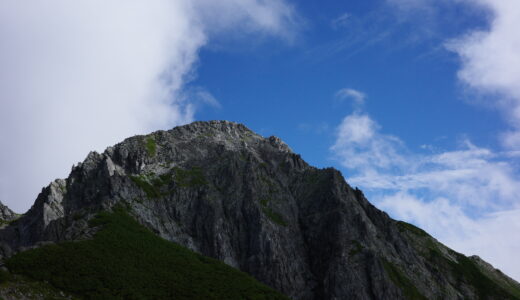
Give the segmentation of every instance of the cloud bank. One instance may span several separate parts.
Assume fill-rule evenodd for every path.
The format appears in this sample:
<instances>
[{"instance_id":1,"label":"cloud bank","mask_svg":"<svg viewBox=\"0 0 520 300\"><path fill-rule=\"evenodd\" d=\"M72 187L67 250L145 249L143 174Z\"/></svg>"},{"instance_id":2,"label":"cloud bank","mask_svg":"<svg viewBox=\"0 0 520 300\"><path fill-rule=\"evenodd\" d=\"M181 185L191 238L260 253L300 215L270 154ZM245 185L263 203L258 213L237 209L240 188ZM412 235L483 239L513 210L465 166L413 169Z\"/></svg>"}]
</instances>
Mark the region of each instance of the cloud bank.
<instances>
[{"instance_id":1,"label":"cloud bank","mask_svg":"<svg viewBox=\"0 0 520 300\"><path fill-rule=\"evenodd\" d=\"M520 191L520 177L511 164L511 153L497 153L485 148L475 146L468 140L463 140L458 150L426 153L419 151L412 151L397 137L382 133L381 128L368 114L358 111L346 116L336 130L336 140L331 149L335 157L349 172L347 178L350 184L361 187L378 207L388 212L395 218L415 223L449 246L468 255L477 254L516 279L520 278L520 263L515 259L520 248L520 241L513 238L520 229L520 202L518 198Z\"/></svg>"},{"instance_id":2,"label":"cloud bank","mask_svg":"<svg viewBox=\"0 0 520 300\"><path fill-rule=\"evenodd\" d=\"M0 138L2 145L0 152L0 200L21 213L34 201L40 189L55 178L66 176L72 164L82 160L90 150L102 151L106 147L126 137L159 129L164 129L193 120L196 106L183 91L183 87L193 78L198 59L198 51L214 38L224 34L243 38L248 35L261 36L275 36L290 41L294 36L296 14L293 9L282 0L228 0L215 2L207 0L189 1L154 0L150 1L92 0L7 1L0 2ZM218 102L207 91L197 90L198 102L218 106Z\"/></svg>"},{"instance_id":3,"label":"cloud bank","mask_svg":"<svg viewBox=\"0 0 520 300\"><path fill-rule=\"evenodd\" d=\"M506 114L512 130L503 134L503 142L505 146L515 149L520 149L520 36L517 31L520 26L520 2L513 0L479 0L477 1L466 1L470 5L479 5L487 10L492 16L489 26L486 30L479 30L471 32L464 36L448 42L447 47L459 55L462 65L458 75L459 79L473 89L478 92L493 96L491 101L496 101L496 105Z\"/></svg>"}]
</instances>

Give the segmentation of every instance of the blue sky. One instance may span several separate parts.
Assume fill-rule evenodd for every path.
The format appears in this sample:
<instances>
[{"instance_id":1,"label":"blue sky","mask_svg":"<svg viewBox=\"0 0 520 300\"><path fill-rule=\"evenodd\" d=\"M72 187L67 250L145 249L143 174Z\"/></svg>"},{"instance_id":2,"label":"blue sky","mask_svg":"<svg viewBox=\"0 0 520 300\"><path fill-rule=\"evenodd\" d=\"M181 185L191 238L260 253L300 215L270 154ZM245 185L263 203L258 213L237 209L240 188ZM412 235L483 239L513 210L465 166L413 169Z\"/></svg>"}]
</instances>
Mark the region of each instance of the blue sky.
<instances>
[{"instance_id":1,"label":"blue sky","mask_svg":"<svg viewBox=\"0 0 520 300\"><path fill-rule=\"evenodd\" d=\"M248 0L146 1L76 1L52 0L45 3L6 1L0 3L0 137L4 142L0 151L0 200L21 213L30 207L40 189L55 178L67 176L71 165L82 160L90 150L100 151L124 138L199 120L225 119L240 122L264 136L278 135L313 166L339 168L351 185L363 188L368 199L394 217L419 225L451 247L466 254L478 254L515 278L520 280L520 263L516 259L520 244L516 237L520 227L520 36L515 30L520 27L520 4L515 0L397 0L337 1Z\"/></svg>"},{"instance_id":2,"label":"blue sky","mask_svg":"<svg viewBox=\"0 0 520 300\"><path fill-rule=\"evenodd\" d=\"M205 109L196 115L201 119L225 118L242 122L264 134L275 132L314 164L321 166L332 165L326 151L334 139L333 129L352 108L351 102L335 99L335 93L342 88L352 88L367 94L365 110L384 127L386 132L397 134L411 146L419 151L421 145L434 143L440 147L454 147L462 136L469 136L480 145L497 146L496 134L507 126L496 111L468 104L471 100L456 78L460 64L456 54L445 49L443 45L448 38L460 35L486 23L477 15L471 15L454 29L451 20L434 20L435 24L416 24L417 20L398 21L403 17L396 11L389 11L389 5L383 1L353 1L349 3L333 2L324 7L317 1L304 1L296 6L306 21L293 45L273 38L253 47L241 45L239 50L209 46L201 51L197 78L192 84L206 87L222 105L222 110ZM440 31L424 37L414 29L427 31L431 25ZM333 21L345 15L349 17L338 26ZM385 37L374 41L379 36Z\"/></svg>"}]
</instances>

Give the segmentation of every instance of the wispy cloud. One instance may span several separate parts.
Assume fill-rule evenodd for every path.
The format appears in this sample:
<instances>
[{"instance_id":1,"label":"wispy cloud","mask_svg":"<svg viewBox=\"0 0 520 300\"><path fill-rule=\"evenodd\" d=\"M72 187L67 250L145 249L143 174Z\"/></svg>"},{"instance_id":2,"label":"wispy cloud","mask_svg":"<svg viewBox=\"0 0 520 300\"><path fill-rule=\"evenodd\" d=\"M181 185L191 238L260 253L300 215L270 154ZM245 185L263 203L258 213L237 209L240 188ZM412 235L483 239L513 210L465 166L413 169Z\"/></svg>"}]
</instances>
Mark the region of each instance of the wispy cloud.
<instances>
[{"instance_id":1,"label":"wispy cloud","mask_svg":"<svg viewBox=\"0 0 520 300\"><path fill-rule=\"evenodd\" d=\"M206 105L211 107L215 109L223 108L221 104L215 97L215 96L206 89L197 85L196 87L185 88L183 93L186 99L195 105Z\"/></svg>"},{"instance_id":2,"label":"wispy cloud","mask_svg":"<svg viewBox=\"0 0 520 300\"><path fill-rule=\"evenodd\" d=\"M390 55L399 51L412 48L418 50L418 57L424 58L434 56L444 58L448 52L443 46L445 36L436 30L437 24L433 21L437 15L435 10L431 11L424 9L414 14L410 13L416 1L409 1L412 7L404 9L409 5L398 5L399 0L393 0L397 3L383 1L367 13L355 13L351 12L342 14L330 21L330 26L336 38L308 50L305 56L307 60L316 62L328 59L341 60L347 60L370 49L384 49L380 54L385 55ZM457 22L457 18L450 21ZM408 17L416 15L414 18Z\"/></svg>"},{"instance_id":3,"label":"wispy cloud","mask_svg":"<svg viewBox=\"0 0 520 300\"><path fill-rule=\"evenodd\" d=\"M356 106L360 106L364 104L366 98L365 94L357 90L349 88L344 88L342 89L341 89L335 93L335 98L341 100L347 100L349 99L353 101Z\"/></svg>"},{"instance_id":4,"label":"wispy cloud","mask_svg":"<svg viewBox=\"0 0 520 300\"><path fill-rule=\"evenodd\" d=\"M331 21L331 27L334 29L339 29L339 28L347 26L350 18L352 16L348 13L344 13L339 16Z\"/></svg>"},{"instance_id":5,"label":"wispy cloud","mask_svg":"<svg viewBox=\"0 0 520 300\"><path fill-rule=\"evenodd\" d=\"M331 25L332 29L336 31L339 36L335 39L307 50L305 56L306 60L318 62L330 58L346 60L365 50L383 43L391 37L398 35L399 27L393 26L389 26L393 21L392 16L382 11L377 11L361 16L351 14L346 17L341 19L341 24Z\"/></svg>"},{"instance_id":6,"label":"wispy cloud","mask_svg":"<svg viewBox=\"0 0 520 300\"><path fill-rule=\"evenodd\" d=\"M51 0L47 1L1 1L0 7L0 138L3 142L0 152L0 199L19 212L28 208L41 188L54 178L66 176L72 164L83 159L90 149L100 150L128 136L166 128L193 120L196 106L183 91L187 83L194 78L200 48L225 34L244 38L253 33L256 40L260 36L274 36L290 43L297 30L297 15L293 8L283 0L211 1L207 0L187 1L152 0L148 1ZM216 106L218 102L206 91L198 91L197 101Z\"/></svg>"},{"instance_id":7,"label":"wispy cloud","mask_svg":"<svg viewBox=\"0 0 520 300\"><path fill-rule=\"evenodd\" d=\"M520 246L520 239L511 239L520 224L513 216L520 216L520 177L511 163L511 156L506 153L499 153L474 145L468 140L463 141L459 149L426 154L422 151L412 151L398 137L383 133L381 126L366 113L358 111L344 117L336 132L336 140L331 149L335 157L348 171L347 181L352 184L360 187L366 191L372 201L395 217L418 224L443 242L466 254L478 254L518 279L520 275L520 263L511 264ZM509 247L504 249L491 246L498 244Z\"/></svg>"}]
</instances>

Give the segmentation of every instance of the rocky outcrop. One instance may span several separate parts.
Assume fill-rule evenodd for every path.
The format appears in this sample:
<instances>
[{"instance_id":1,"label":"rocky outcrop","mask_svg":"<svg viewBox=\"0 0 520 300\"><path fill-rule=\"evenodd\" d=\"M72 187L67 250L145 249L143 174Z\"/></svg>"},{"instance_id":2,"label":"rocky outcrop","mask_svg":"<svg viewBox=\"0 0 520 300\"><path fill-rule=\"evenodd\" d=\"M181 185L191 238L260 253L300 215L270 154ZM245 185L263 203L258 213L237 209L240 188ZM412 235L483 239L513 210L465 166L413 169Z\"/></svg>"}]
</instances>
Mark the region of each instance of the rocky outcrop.
<instances>
[{"instance_id":1,"label":"rocky outcrop","mask_svg":"<svg viewBox=\"0 0 520 300\"><path fill-rule=\"evenodd\" d=\"M5 224L10 222L18 218L20 216L19 215L15 213L6 206L1 202L0 203L0 224Z\"/></svg>"},{"instance_id":2,"label":"rocky outcrop","mask_svg":"<svg viewBox=\"0 0 520 300\"><path fill-rule=\"evenodd\" d=\"M423 231L409 224L393 220L368 202L361 191L348 185L339 171L332 169L317 169L309 165L277 137L263 138L242 125L225 121L197 122L167 131L159 131L146 136L135 136L107 149L103 154L91 152L84 162L74 167L68 179L56 181L43 190L30 210L17 221L0 231L1 253L5 258L18 251L44 243L91 238L95 231L88 226L88 220L98 212L120 204L127 207L138 221L165 239L178 243L202 254L216 258L252 275L261 281L295 299L456 299L465 298L514 299L520 290L518 284L486 264L466 257L442 245Z\"/></svg>"}]
</instances>

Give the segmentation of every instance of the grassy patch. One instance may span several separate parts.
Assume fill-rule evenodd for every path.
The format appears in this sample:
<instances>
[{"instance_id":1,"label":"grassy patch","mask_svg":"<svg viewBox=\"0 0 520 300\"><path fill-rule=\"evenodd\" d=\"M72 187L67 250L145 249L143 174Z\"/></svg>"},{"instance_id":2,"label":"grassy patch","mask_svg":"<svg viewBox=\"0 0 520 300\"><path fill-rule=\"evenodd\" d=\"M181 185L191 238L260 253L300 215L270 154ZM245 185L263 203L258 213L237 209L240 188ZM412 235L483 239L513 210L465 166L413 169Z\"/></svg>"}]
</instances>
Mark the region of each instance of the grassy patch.
<instances>
[{"instance_id":1,"label":"grassy patch","mask_svg":"<svg viewBox=\"0 0 520 300\"><path fill-rule=\"evenodd\" d=\"M268 198L263 198L260 200L260 205L261 203L262 207L267 207L267 206L270 201L270 199Z\"/></svg>"},{"instance_id":2,"label":"grassy patch","mask_svg":"<svg viewBox=\"0 0 520 300\"><path fill-rule=\"evenodd\" d=\"M216 136L217 135L213 132L209 131L210 132L205 132L198 135L197 137L200 138L212 138Z\"/></svg>"},{"instance_id":3,"label":"grassy patch","mask_svg":"<svg viewBox=\"0 0 520 300\"><path fill-rule=\"evenodd\" d=\"M457 263L452 261L448 261L458 281L465 281L475 288L479 299L486 299L490 297L494 298L498 297L502 299L520 299L514 296L505 290L481 272L477 264L467 257L462 254L456 253Z\"/></svg>"},{"instance_id":4,"label":"grassy patch","mask_svg":"<svg viewBox=\"0 0 520 300\"><path fill-rule=\"evenodd\" d=\"M12 277L10 273L2 269L0 269L0 284L8 281L12 279Z\"/></svg>"},{"instance_id":5,"label":"grassy patch","mask_svg":"<svg viewBox=\"0 0 520 300\"><path fill-rule=\"evenodd\" d=\"M206 179L201 168L196 167L187 170L176 167L172 169L174 174L176 183L182 187L193 187L202 186L208 184Z\"/></svg>"},{"instance_id":6,"label":"grassy patch","mask_svg":"<svg viewBox=\"0 0 520 300\"><path fill-rule=\"evenodd\" d=\"M276 185L271 178L267 177L263 175L260 175L260 180L267 186L269 194L272 195L278 192L277 186Z\"/></svg>"},{"instance_id":7,"label":"grassy patch","mask_svg":"<svg viewBox=\"0 0 520 300\"><path fill-rule=\"evenodd\" d=\"M394 284L400 288L406 298L411 300L420 299L428 299L424 296L423 296L405 274L400 271L399 268L392 263L384 259L382 261L384 269Z\"/></svg>"},{"instance_id":8,"label":"grassy patch","mask_svg":"<svg viewBox=\"0 0 520 300\"><path fill-rule=\"evenodd\" d=\"M520 286L510 281L502 281L501 283L500 281L500 286L506 290L508 292L516 298L514 299L520 299ZM497 271L504 275L501 271L497 269Z\"/></svg>"},{"instance_id":9,"label":"grassy patch","mask_svg":"<svg viewBox=\"0 0 520 300\"><path fill-rule=\"evenodd\" d=\"M430 237L430 235L426 232L418 227L415 226L409 223L401 221L397 221L397 225L400 231L407 231L419 236L424 237Z\"/></svg>"},{"instance_id":10,"label":"grassy patch","mask_svg":"<svg viewBox=\"0 0 520 300\"><path fill-rule=\"evenodd\" d=\"M263 207L262 209L264 213L272 221L277 224L282 226L286 226L288 225L283 216L278 213L267 207Z\"/></svg>"},{"instance_id":11,"label":"grassy patch","mask_svg":"<svg viewBox=\"0 0 520 300\"><path fill-rule=\"evenodd\" d=\"M92 240L49 245L19 253L6 261L6 265L12 273L25 275L36 280L46 281L58 288L86 299L289 299L279 293L260 283L248 275L216 260L195 253L181 246L158 237L137 222L123 210L119 209L112 213L102 212L91 222L91 226L103 226Z\"/></svg>"},{"instance_id":12,"label":"grassy patch","mask_svg":"<svg viewBox=\"0 0 520 300\"><path fill-rule=\"evenodd\" d=\"M161 188L163 184L159 184L159 182L155 180L151 180L146 177L147 176L141 175L136 175L138 176L131 175L130 178L135 184L143 190L149 199L158 198L164 195L161 193L160 188Z\"/></svg>"},{"instance_id":13,"label":"grassy patch","mask_svg":"<svg viewBox=\"0 0 520 300\"><path fill-rule=\"evenodd\" d=\"M514 288L504 287L500 285L484 274L476 263L462 254L452 251L452 254L456 257L456 261L454 261L445 257L436 246L434 247L429 246L428 253L428 259L432 264L440 269L451 270L458 284L464 283L473 287L479 299L497 298L500 299L519 299L520 290Z\"/></svg>"},{"instance_id":14,"label":"grassy patch","mask_svg":"<svg viewBox=\"0 0 520 300\"><path fill-rule=\"evenodd\" d=\"M352 244L353 246L349 252L349 256L354 256L361 252L364 248L358 241L354 240L353 239Z\"/></svg>"},{"instance_id":15,"label":"grassy patch","mask_svg":"<svg viewBox=\"0 0 520 300\"><path fill-rule=\"evenodd\" d=\"M311 185L318 184L321 180L322 179L321 176L320 171L316 170L311 170L306 173L305 180L306 184Z\"/></svg>"},{"instance_id":16,"label":"grassy patch","mask_svg":"<svg viewBox=\"0 0 520 300\"><path fill-rule=\"evenodd\" d=\"M177 187L189 188L202 186L208 184L201 169L199 168L194 168L187 170L176 167L174 167L167 173L157 176L156 174L134 175L129 176L134 183L144 191L148 199L153 199L168 195L174 190L170 189L165 191L165 187L173 183L175 183Z\"/></svg>"},{"instance_id":17,"label":"grassy patch","mask_svg":"<svg viewBox=\"0 0 520 300\"><path fill-rule=\"evenodd\" d=\"M58 290L46 282L33 280L20 275L9 275L8 280L2 280L0 287L0 292L5 298L0 297L0 299L51 299L55 300L64 299L77 299ZM2 271L6 274L8 272Z\"/></svg>"},{"instance_id":18,"label":"grassy patch","mask_svg":"<svg viewBox=\"0 0 520 300\"><path fill-rule=\"evenodd\" d=\"M152 137L148 137L146 140L145 147L147 152L149 156L154 157L157 153L157 145L154 138Z\"/></svg>"},{"instance_id":19,"label":"grassy patch","mask_svg":"<svg viewBox=\"0 0 520 300\"><path fill-rule=\"evenodd\" d=\"M14 219L7 221L9 220L0 220L0 226L4 225L8 225L17 223L21 216L23 216L23 214L19 215L20 214L16 214L15 218L12 218Z\"/></svg>"},{"instance_id":20,"label":"grassy patch","mask_svg":"<svg viewBox=\"0 0 520 300\"><path fill-rule=\"evenodd\" d=\"M273 222L279 225L283 226L287 226L288 224L282 215L274 211L269 207L268 206L270 199L266 198L264 198L260 200L260 205L261 203L263 213Z\"/></svg>"}]
</instances>

